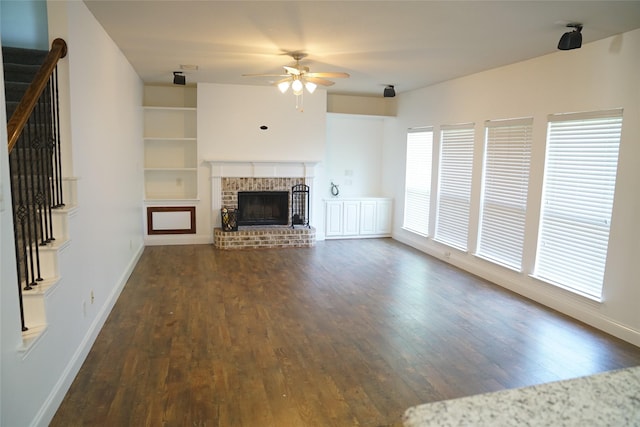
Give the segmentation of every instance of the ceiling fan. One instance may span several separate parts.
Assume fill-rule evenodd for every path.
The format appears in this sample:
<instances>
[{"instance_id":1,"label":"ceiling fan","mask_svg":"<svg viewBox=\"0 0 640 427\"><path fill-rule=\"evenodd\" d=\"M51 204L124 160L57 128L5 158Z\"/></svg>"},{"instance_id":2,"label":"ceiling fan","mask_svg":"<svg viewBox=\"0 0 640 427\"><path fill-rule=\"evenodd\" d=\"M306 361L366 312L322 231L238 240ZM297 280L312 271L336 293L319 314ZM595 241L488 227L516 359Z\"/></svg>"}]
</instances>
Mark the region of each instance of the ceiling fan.
<instances>
[{"instance_id":1,"label":"ceiling fan","mask_svg":"<svg viewBox=\"0 0 640 427\"><path fill-rule=\"evenodd\" d=\"M243 76L250 77L280 77L282 78L274 83L283 94L291 87L294 95L299 96L303 94L303 89L307 89L308 93L313 93L317 87L317 85L330 86L334 84L334 82L326 79L331 78L347 78L351 76L347 73L341 72L310 72L309 67L300 64L300 60L306 57L307 54L300 52L287 53L295 60L295 66L284 66L285 73L281 74L243 74Z\"/></svg>"}]
</instances>

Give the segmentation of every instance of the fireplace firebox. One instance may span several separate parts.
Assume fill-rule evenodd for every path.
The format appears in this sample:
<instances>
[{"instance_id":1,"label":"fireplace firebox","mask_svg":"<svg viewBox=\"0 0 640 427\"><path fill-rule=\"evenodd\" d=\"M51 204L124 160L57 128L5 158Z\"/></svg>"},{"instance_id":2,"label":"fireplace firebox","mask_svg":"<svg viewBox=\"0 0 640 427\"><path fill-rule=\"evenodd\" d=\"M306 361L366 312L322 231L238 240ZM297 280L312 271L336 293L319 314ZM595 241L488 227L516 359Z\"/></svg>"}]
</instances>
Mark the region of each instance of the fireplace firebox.
<instances>
[{"instance_id":1,"label":"fireplace firebox","mask_svg":"<svg viewBox=\"0 0 640 427\"><path fill-rule=\"evenodd\" d=\"M287 225L289 214L289 191L239 191L237 195L238 199L238 226L261 225Z\"/></svg>"}]
</instances>

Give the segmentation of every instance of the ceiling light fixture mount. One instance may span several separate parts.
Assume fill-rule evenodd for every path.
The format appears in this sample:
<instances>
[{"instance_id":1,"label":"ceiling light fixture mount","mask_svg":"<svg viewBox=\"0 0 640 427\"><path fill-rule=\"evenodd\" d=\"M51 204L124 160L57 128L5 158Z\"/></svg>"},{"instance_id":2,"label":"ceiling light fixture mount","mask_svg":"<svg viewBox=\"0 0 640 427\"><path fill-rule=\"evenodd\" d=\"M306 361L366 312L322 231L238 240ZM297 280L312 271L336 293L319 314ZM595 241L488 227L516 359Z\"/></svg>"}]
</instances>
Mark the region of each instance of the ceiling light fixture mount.
<instances>
[{"instance_id":1,"label":"ceiling light fixture mount","mask_svg":"<svg viewBox=\"0 0 640 427\"><path fill-rule=\"evenodd\" d=\"M581 33L583 26L581 23L570 23L565 26L568 28L572 28L575 30L564 33L561 37L558 44L558 50L568 50L580 48L582 43L582 35Z\"/></svg>"}]
</instances>

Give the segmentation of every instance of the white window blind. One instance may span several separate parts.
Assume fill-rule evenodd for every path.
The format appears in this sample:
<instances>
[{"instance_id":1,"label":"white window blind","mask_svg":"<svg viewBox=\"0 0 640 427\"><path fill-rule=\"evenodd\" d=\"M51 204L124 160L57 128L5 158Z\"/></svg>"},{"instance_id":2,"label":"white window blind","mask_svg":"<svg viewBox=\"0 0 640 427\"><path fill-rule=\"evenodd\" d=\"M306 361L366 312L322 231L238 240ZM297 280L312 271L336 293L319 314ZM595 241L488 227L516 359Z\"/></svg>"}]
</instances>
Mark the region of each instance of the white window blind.
<instances>
[{"instance_id":1,"label":"white window blind","mask_svg":"<svg viewBox=\"0 0 640 427\"><path fill-rule=\"evenodd\" d=\"M472 172L474 135L474 125L469 123L464 125L448 126L442 126L438 189L438 200L435 239L441 242L463 250L467 249L469 214Z\"/></svg>"},{"instance_id":2,"label":"white window blind","mask_svg":"<svg viewBox=\"0 0 640 427\"><path fill-rule=\"evenodd\" d=\"M610 222L615 186L622 121L622 109L598 113L554 115L549 117L542 209L538 246L534 276L589 297L601 299L609 236Z\"/></svg>"},{"instance_id":3,"label":"white window blind","mask_svg":"<svg viewBox=\"0 0 640 427\"><path fill-rule=\"evenodd\" d=\"M407 136L406 176L404 220L403 228L424 235L428 235L431 185L432 161L433 129L410 130Z\"/></svg>"},{"instance_id":4,"label":"white window blind","mask_svg":"<svg viewBox=\"0 0 640 427\"><path fill-rule=\"evenodd\" d=\"M532 133L532 119L487 121L485 125L485 150L478 252L479 256L517 270L521 269L530 164Z\"/></svg>"}]
</instances>

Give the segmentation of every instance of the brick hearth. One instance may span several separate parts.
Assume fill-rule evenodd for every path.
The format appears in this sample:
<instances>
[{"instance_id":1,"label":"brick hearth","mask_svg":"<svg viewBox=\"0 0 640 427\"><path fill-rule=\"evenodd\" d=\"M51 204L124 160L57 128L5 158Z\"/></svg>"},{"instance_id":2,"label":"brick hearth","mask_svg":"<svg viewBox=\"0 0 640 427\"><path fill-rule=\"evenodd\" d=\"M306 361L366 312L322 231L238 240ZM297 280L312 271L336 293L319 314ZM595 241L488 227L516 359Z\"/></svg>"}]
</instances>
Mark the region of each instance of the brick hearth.
<instances>
[{"instance_id":1,"label":"brick hearth","mask_svg":"<svg viewBox=\"0 0 640 427\"><path fill-rule=\"evenodd\" d=\"M246 227L239 227L238 231L225 232L220 228L214 228L214 247L225 250L232 249L271 248L304 247L311 247L315 245L315 228L292 228L289 226L250 226Z\"/></svg>"}]
</instances>

